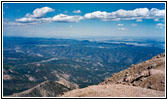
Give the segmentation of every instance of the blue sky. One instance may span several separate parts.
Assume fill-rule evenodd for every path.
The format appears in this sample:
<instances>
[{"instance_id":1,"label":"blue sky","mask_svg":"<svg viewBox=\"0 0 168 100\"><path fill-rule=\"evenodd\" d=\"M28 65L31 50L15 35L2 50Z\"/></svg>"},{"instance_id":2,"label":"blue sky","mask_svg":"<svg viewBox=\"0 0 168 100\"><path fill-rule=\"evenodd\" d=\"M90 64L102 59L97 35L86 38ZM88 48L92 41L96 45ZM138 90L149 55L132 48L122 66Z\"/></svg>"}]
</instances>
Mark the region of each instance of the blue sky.
<instances>
[{"instance_id":1,"label":"blue sky","mask_svg":"<svg viewBox=\"0 0 168 100\"><path fill-rule=\"evenodd\" d=\"M165 18L164 20L165 12L165 3L3 3L3 36L11 36L34 37L61 37L66 38L81 37L109 37L119 36L147 37L164 37L165 31Z\"/></svg>"}]
</instances>

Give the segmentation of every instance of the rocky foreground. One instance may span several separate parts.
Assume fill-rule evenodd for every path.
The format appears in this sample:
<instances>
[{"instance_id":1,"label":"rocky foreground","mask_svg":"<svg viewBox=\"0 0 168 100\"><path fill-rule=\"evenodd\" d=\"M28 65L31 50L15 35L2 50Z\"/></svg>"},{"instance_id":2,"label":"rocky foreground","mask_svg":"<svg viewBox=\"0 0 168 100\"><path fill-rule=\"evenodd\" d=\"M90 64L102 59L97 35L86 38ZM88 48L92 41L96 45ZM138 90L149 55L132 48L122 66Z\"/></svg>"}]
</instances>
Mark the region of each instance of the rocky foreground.
<instances>
[{"instance_id":1,"label":"rocky foreground","mask_svg":"<svg viewBox=\"0 0 168 100\"><path fill-rule=\"evenodd\" d=\"M98 85L91 86L81 89L77 89L64 93L65 94L61 96L64 97L164 97L165 95L165 54L161 54L157 56L156 56L149 60L136 65L133 65L129 68L118 73L112 74L110 78L108 78L104 81Z\"/></svg>"},{"instance_id":2,"label":"rocky foreground","mask_svg":"<svg viewBox=\"0 0 168 100\"><path fill-rule=\"evenodd\" d=\"M132 86L125 85L119 84L109 84L107 85L98 85L90 86L86 88L80 89L76 89L69 92L67 92L61 97L164 97L164 92L162 91L158 91L144 88Z\"/></svg>"},{"instance_id":3,"label":"rocky foreground","mask_svg":"<svg viewBox=\"0 0 168 100\"><path fill-rule=\"evenodd\" d=\"M118 72L120 73L112 74L110 78L108 78L100 84L120 84L134 86L139 86L143 88L146 88L155 90L164 91L165 87L165 54L162 54L158 55L149 60L146 61L135 65L131 65L131 67L125 70Z\"/></svg>"}]
</instances>

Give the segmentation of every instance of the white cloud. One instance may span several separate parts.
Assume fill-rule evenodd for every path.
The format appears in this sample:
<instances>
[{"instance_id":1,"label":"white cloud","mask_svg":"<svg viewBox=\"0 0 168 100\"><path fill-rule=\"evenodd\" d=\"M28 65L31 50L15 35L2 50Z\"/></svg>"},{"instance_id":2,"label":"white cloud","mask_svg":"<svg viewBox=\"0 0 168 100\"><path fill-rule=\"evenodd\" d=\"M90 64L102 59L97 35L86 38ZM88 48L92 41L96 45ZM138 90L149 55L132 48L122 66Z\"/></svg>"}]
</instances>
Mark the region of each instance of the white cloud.
<instances>
[{"instance_id":1,"label":"white cloud","mask_svg":"<svg viewBox=\"0 0 168 100\"><path fill-rule=\"evenodd\" d=\"M29 14L28 12L25 16L25 17L14 20L17 22L28 23L30 23L35 22L42 21L42 17L45 15L49 12L53 12L54 10L54 9L47 7L41 7L43 8L38 8L33 11L33 14Z\"/></svg>"},{"instance_id":2,"label":"white cloud","mask_svg":"<svg viewBox=\"0 0 168 100\"><path fill-rule=\"evenodd\" d=\"M109 13L105 11L97 11L90 13L86 13L84 16L80 16L76 15L71 16L64 14L60 14L56 15L53 17L47 17L49 18L43 17L49 12L53 12L54 10L54 9L47 7L41 7L43 8L38 8L34 10L32 14L27 13L25 16L25 17L14 20L18 23L35 23L58 22L78 22L83 19L99 19L103 21L112 21L129 20L136 20L138 22L142 21L142 19L154 19L152 20L156 21L161 19L164 20L165 12L165 10L161 10L154 8L153 7L150 11L148 8L139 8L132 10L125 10L121 9L114 12L111 12ZM81 13L81 11L79 10L74 10L73 13ZM121 24L117 25L120 26L124 26ZM65 14L67 12L66 10Z\"/></svg>"},{"instance_id":3,"label":"white cloud","mask_svg":"<svg viewBox=\"0 0 168 100\"><path fill-rule=\"evenodd\" d=\"M131 26L137 26L137 24L132 23Z\"/></svg>"},{"instance_id":4,"label":"white cloud","mask_svg":"<svg viewBox=\"0 0 168 100\"><path fill-rule=\"evenodd\" d=\"M104 11L103 12L99 11L95 11L95 12L85 14L84 17L87 19L97 19L95 18L100 19L106 19L108 15L109 15L111 14Z\"/></svg>"},{"instance_id":5,"label":"white cloud","mask_svg":"<svg viewBox=\"0 0 168 100\"><path fill-rule=\"evenodd\" d=\"M25 18L27 17L24 18L16 19L17 22L27 23L36 22L42 23L47 22L78 22L84 18L81 16L76 16L78 15L73 16L69 16L64 14L59 14L53 17L45 18L33 18L29 17L31 18Z\"/></svg>"},{"instance_id":6,"label":"white cloud","mask_svg":"<svg viewBox=\"0 0 168 100\"><path fill-rule=\"evenodd\" d=\"M81 13L81 10L74 10L73 13Z\"/></svg>"},{"instance_id":7,"label":"white cloud","mask_svg":"<svg viewBox=\"0 0 168 100\"><path fill-rule=\"evenodd\" d=\"M69 16L64 14L60 14L58 15L57 15L52 18L51 17L51 21L60 22L78 22L84 18L81 16L76 16L78 15L73 16Z\"/></svg>"},{"instance_id":8,"label":"white cloud","mask_svg":"<svg viewBox=\"0 0 168 100\"><path fill-rule=\"evenodd\" d=\"M53 17L44 18L43 16L49 12L53 12L54 10L54 9L47 7L41 7L43 8L38 8L33 11L33 14L26 14L26 16L22 18L17 19L15 20L16 22L25 23L32 23L37 22L37 23L52 22L78 22L84 18L81 16L76 16L78 15L73 16L69 16L64 14L59 14Z\"/></svg>"},{"instance_id":9,"label":"white cloud","mask_svg":"<svg viewBox=\"0 0 168 100\"><path fill-rule=\"evenodd\" d=\"M118 30L122 30L122 31L127 29L123 27L120 28L118 28Z\"/></svg>"},{"instance_id":10,"label":"white cloud","mask_svg":"<svg viewBox=\"0 0 168 100\"><path fill-rule=\"evenodd\" d=\"M42 17L48 13L49 12L53 12L55 10L49 7L41 7L43 8L38 8L33 11L33 14L31 14L27 13L26 16L27 17Z\"/></svg>"},{"instance_id":11,"label":"white cloud","mask_svg":"<svg viewBox=\"0 0 168 100\"><path fill-rule=\"evenodd\" d=\"M118 20L133 20L142 21L142 19L149 19L164 18L165 14L165 10L161 10L154 8L153 7L150 11L148 8L136 8L138 9L130 10L125 10L121 9L114 12L111 12L109 13L105 11L97 11L90 13L85 14L84 17L87 19L99 19L103 21L112 21L117 19Z\"/></svg>"},{"instance_id":12,"label":"white cloud","mask_svg":"<svg viewBox=\"0 0 168 100\"><path fill-rule=\"evenodd\" d=\"M117 24L117 26L123 26L125 24Z\"/></svg>"},{"instance_id":13,"label":"white cloud","mask_svg":"<svg viewBox=\"0 0 168 100\"><path fill-rule=\"evenodd\" d=\"M151 9L149 14L152 16L162 17L165 16L165 10L161 10L154 8Z\"/></svg>"},{"instance_id":14,"label":"white cloud","mask_svg":"<svg viewBox=\"0 0 168 100\"><path fill-rule=\"evenodd\" d=\"M162 28L166 25L165 24L159 23L157 25L156 23L156 28Z\"/></svg>"},{"instance_id":15,"label":"white cloud","mask_svg":"<svg viewBox=\"0 0 168 100\"><path fill-rule=\"evenodd\" d=\"M24 22L22 23L26 22L24 23L29 22L34 22L39 20L40 19L29 17L23 17L25 18L16 19L15 21L20 22Z\"/></svg>"}]
</instances>

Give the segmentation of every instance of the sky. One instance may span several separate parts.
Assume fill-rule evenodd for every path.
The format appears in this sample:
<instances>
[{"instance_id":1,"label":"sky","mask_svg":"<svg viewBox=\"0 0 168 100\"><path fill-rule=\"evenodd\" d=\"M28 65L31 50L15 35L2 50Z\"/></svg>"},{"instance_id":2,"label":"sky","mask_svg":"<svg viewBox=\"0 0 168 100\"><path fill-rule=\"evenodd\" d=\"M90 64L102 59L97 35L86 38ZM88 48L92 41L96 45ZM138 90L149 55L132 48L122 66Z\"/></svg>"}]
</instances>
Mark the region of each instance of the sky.
<instances>
[{"instance_id":1,"label":"sky","mask_svg":"<svg viewBox=\"0 0 168 100\"><path fill-rule=\"evenodd\" d=\"M152 37L165 37L165 3L3 3L3 36L29 37L49 37L55 38L59 37L63 38L94 37Z\"/></svg>"}]
</instances>

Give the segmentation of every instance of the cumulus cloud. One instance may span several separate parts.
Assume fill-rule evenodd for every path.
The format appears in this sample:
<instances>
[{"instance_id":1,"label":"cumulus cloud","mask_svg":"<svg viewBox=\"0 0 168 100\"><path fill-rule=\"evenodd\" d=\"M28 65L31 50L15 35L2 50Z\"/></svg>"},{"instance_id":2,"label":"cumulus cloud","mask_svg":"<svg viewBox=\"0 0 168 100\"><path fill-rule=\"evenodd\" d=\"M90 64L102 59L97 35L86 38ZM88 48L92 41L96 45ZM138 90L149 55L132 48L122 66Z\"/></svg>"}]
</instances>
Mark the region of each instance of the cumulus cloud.
<instances>
[{"instance_id":1,"label":"cumulus cloud","mask_svg":"<svg viewBox=\"0 0 168 100\"><path fill-rule=\"evenodd\" d=\"M150 10L147 8L136 8L138 9L130 10L125 10L121 9L114 12L111 12L109 13L105 11L97 11L90 13L85 14L84 17L87 19L99 19L103 21L112 21L119 20L117 21L122 20L133 20L142 21L142 19L149 19L164 18L165 14L165 10L161 10L154 8L150 9Z\"/></svg>"},{"instance_id":2,"label":"cumulus cloud","mask_svg":"<svg viewBox=\"0 0 168 100\"><path fill-rule=\"evenodd\" d=\"M45 16L48 12L52 12L55 10L49 7L41 7L43 8L38 8L34 10L32 14L27 13L25 16L25 17L14 20L17 22L28 23L34 22L41 21L42 17Z\"/></svg>"},{"instance_id":3,"label":"cumulus cloud","mask_svg":"<svg viewBox=\"0 0 168 100\"><path fill-rule=\"evenodd\" d=\"M165 24L159 23L157 25L156 23L156 28L162 28L166 25Z\"/></svg>"},{"instance_id":4,"label":"cumulus cloud","mask_svg":"<svg viewBox=\"0 0 168 100\"><path fill-rule=\"evenodd\" d=\"M137 24L132 23L131 26L137 26Z\"/></svg>"},{"instance_id":5,"label":"cumulus cloud","mask_svg":"<svg viewBox=\"0 0 168 100\"><path fill-rule=\"evenodd\" d=\"M74 10L73 13L81 13L81 10Z\"/></svg>"},{"instance_id":6,"label":"cumulus cloud","mask_svg":"<svg viewBox=\"0 0 168 100\"><path fill-rule=\"evenodd\" d=\"M87 19L107 19L107 17L111 15L111 14L104 11L103 12L99 11L95 11L95 12L85 14L84 17Z\"/></svg>"},{"instance_id":7,"label":"cumulus cloud","mask_svg":"<svg viewBox=\"0 0 168 100\"><path fill-rule=\"evenodd\" d=\"M22 18L16 19L14 20L18 23L35 23L58 22L78 22L83 19L99 19L103 21L112 21L129 20L137 20L135 21L140 22L144 19L154 19L152 20L156 21L162 18L163 21L165 14L165 10L161 10L154 8L150 9L150 10L147 8L139 8L132 10L125 10L121 9L114 12L109 12L111 13L104 11L97 11L89 13L87 13L83 16L75 15L71 16L64 14L60 14L56 15L53 17L45 17L46 14L55 10L49 7L41 7L43 8L38 8L33 11L32 14L28 13ZM81 11L79 10L74 10L73 13L81 13ZM118 24L118 26L123 26L122 24ZM64 12L65 13L68 11Z\"/></svg>"},{"instance_id":8,"label":"cumulus cloud","mask_svg":"<svg viewBox=\"0 0 168 100\"><path fill-rule=\"evenodd\" d=\"M42 22L40 23L49 22L78 22L84 18L81 16L76 16L78 15L74 16L70 16L63 14L59 14L53 17L45 18L31 18L33 17L27 18L26 17L24 18L16 19L16 21L25 23L34 22Z\"/></svg>"},{"instance_id":9,"label":"cumulus cloud","mask_svg":"<svg viewBox=\"0 0 168 100\"><path fill-rule=\"evenodd\" d=\"M49 12L53 12L54 10L54 9L47 7L41 7L43 8L38 8L33 11L33 14L26 14L26 16L22 18L17 19L15 20L16 22L25 23L31 23L36 22L40 23L49 22L78 22L84 18L81 16L76 16L78 15L73 16L69 16L64 14L59 14L53 17L51 17L45 18L44 16Z\"/></svg>"},{"instance_id":10,"label":"cumulus cloud","mask_svg":"<svg viewBox=\"0 0 168 100\"><path fill-rule=\"evenodd\" d=\"M31 14L27 13L26 16L27 17L42 17L48 13L49 12L53 12L55 10L49 7L41 7L43 8L38 8L33 11L33 14Z\"/></svg>"},{"instance_id":11,"label":"cumulus cloud","mask_svg":"<svg viewBox=\"0 0 168 100\"><path fill-rule=\"evenodd\" d=\"M125 24L117 24L117 26L123 26Z\"/></svg>"}]
</instances>

